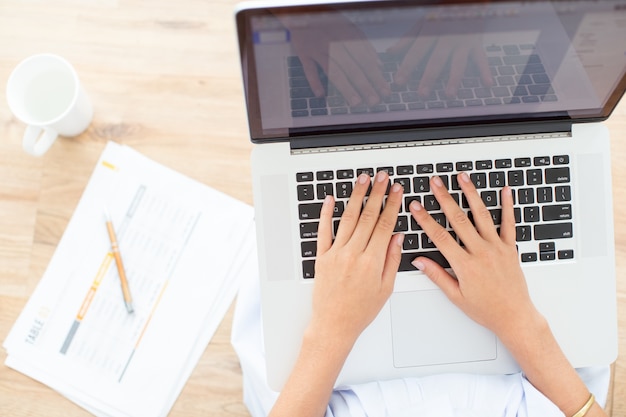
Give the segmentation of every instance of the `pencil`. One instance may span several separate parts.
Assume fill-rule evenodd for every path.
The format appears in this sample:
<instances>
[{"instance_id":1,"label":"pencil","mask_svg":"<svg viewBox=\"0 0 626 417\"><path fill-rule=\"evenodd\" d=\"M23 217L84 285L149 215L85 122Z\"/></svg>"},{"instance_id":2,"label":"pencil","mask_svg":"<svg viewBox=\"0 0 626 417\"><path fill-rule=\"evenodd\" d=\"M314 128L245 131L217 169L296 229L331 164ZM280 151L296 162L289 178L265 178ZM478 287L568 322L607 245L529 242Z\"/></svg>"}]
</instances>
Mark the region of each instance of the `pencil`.
<instances>
[{"instance_id":1,"label":"pencil","mask_svg":"<svg viewBox=\"0 0 626 417\"><path fill-rule=\"evenodd\" d=\"M108 212L105 208L106 225L111 245L111 249L115 260L121 285L125 305L128 313L133 313L134 311L132 303L132 299L121 256L117 239L113 225Z\"/></svg>"}]
</instances>

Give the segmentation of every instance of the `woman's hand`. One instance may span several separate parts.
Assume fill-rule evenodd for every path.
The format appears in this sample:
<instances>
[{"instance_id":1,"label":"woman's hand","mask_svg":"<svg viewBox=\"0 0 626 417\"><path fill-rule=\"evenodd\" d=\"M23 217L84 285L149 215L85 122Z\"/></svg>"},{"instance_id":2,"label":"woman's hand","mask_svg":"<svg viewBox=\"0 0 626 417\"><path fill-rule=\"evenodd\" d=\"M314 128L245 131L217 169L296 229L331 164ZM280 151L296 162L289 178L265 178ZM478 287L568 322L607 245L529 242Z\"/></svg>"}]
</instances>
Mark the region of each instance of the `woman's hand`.
<instances>
[{"instance_id":1,"label":"woman's hand","mask_svg":"<svg viewBox=\"0 0 626 417\"><path fill-rule=\"evenodd\" d=\"M417 258L414 262L414 266L423 271L438 285L451 301L477 322L493 331L500 336L516 327L513 325L519 318L528 319L528 314L537 315L529 295L525 279L518 260L513 202L510 187L504 187L501 192L502 210L500 232L496 229L489 211L485 206L467 173L463 172L458 175L458 182L469 204L474 220L475 226L452 197L438 177L431 178L431 188L448 220L464 246L459 245L454 238L429 215L418 202L414 202L410 207L412 215L450 263L456 278L432 260L423 257Z\"/></svg>"},{"instance_id":2,"label":"woman's hand","mask_svg":"<svg viewBox=\"0 0 626 417\"><path fill-rule=\"evenodd\" d=\"M334 204L332 197L326 199L322 209L318 234L317 260L315 266L315 284L313 296L313 313L309 330L352 343L376 316L392 292L400 261L403 235L392 236L402 200L402 187L398 184L392 185L383 210L381 211L386 190L389 186L389 177L386 172L378 172L374 179L370 195L363 209L363 200L370 185L370 177L365 173L358 177L350 199L342 216L334 243L332 237L332 219Z\"/></svg>"}]
</instances>

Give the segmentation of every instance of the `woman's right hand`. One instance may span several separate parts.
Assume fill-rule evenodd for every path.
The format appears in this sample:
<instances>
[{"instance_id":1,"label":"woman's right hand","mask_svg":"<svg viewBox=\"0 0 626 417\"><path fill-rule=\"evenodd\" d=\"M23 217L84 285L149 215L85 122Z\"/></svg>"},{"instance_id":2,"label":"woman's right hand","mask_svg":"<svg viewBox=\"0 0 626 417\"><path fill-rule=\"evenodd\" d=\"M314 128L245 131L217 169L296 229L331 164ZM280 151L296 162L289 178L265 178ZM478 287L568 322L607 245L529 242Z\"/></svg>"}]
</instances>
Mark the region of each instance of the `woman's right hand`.
<instances>
[{"instance_id":1,"label":"woman's right hand","mask_svg":"<svg viewBox=\"0 0 626 417\"><path fill-rule=\"evenodd\" d=\"M504 187L501 192L502 210L500 232L496 229L489 211L486 207L467 173L463 172L458 175L458 182L467 200L473 215L475 226L448 192L438 176L431 179L431 189L439 202L443 211L463 245L458 244L451 234L436 222L417 201L410 206L411 214L447 259L454 272L455 278L438 264L428 258L420 257L414 261L414 266L423 271L439 286L449 299L475 321L493 331L502 338L508 332L514 331L519 320L537 317L538 314L530 298L525 279L518 260L513 202L510 187Z\"/></svg>"}]
</instances>

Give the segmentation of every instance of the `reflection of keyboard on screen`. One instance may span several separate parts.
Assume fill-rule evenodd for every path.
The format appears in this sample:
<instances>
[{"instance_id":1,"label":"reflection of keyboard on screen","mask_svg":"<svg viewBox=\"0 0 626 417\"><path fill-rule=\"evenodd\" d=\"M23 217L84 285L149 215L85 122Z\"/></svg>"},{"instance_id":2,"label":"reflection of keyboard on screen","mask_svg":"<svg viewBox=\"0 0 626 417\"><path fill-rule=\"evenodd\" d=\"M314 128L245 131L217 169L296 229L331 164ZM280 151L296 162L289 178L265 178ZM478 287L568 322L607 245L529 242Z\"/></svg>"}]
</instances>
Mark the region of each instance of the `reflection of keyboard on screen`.
<instances>
[{"instance_id":1,"label":"reflection of keyboard on screen","mask_svg":"<svg viewBox=\"0 0 626 417\"><path fill-rule=\"evenodd\" d=\"M320 211L324 198L329 194L335 196L334 230L336 230L353 188L353 183L358 175L364 172L372 176L378 171L385 170L390 174L390 182L402 184L404 191L404 202L399 214L395 231L405 233L400 271L415 270L410 262L418 256L428 257L448 268L448 262L413 219L409 211L409 205L414 200L420 201L436 221L456 236L430 189L429 180L432 175L439 175L455 200L468 212L468 205L455 177L461 171L471 171L470 176L489 211L496 226L501 222L500 190L506 185L512 187L515 206L516 238L521 262L527 264L571 260L574 256L572 212L573 201L568 155L528 155L527 157L477 160L453 161L444 160L430 164L358 167L346 166L340 169L300 172L296 174L301 245L302 273L304 278L313 278Z\"/></svg>"},{"instance_id":2,"label":"reflection of keyboard on screen","mask_svg":"<svg viewBox=\"0 0 626 417\"><path fill-rule=\"evenodd\" d=\"M551 85L550 79L532 44L526 45L490 45L485 49L494 84L490 87L483 85L478 69L473 63L469 62L456 96L452 98L446 95L444 88L447 75L443 74L433 87L430 95L426 97L420 96L417 91L426 62L414 71L408 83L402 86L393 83L393 77L400 63L398 57L383 53L379 54L383 67L383 75L390 84L392 94L377 105L350 107L340 93L328 80L325 74L319 73L327 92L326 97L315 97L306 78L299 58L295 56L287 58L292 117L300 117L353 114L468 107L547 102L557 101L557 97Z\"/></svg>"}]
</instances>

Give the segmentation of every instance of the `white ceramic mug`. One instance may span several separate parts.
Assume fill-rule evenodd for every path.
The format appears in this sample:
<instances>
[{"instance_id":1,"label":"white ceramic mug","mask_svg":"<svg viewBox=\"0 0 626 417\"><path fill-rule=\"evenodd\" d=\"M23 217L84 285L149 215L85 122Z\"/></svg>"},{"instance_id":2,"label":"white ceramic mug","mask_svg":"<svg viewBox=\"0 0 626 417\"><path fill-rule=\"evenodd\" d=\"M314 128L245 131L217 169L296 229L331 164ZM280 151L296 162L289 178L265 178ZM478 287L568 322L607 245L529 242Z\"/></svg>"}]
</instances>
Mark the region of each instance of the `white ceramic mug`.
<instances>
[{"instance_id":1,"label":"white ceramic mug","mask_svg":"<svg viewBox=\"0 0 626 417\"><path fill-rule=\"evenodd\" d=\"M75 70L66 60L59 56L51 54L39 54L27 58L18 64L9 77L6 92L8 104L14 115L27 126L23 139L23 147L26 152L36 156L41 156L47 151L59 135L69 137L77 136L87 129L93 117L93 111L92 106L81 85Z\"/></svg>"}]
</instances>

